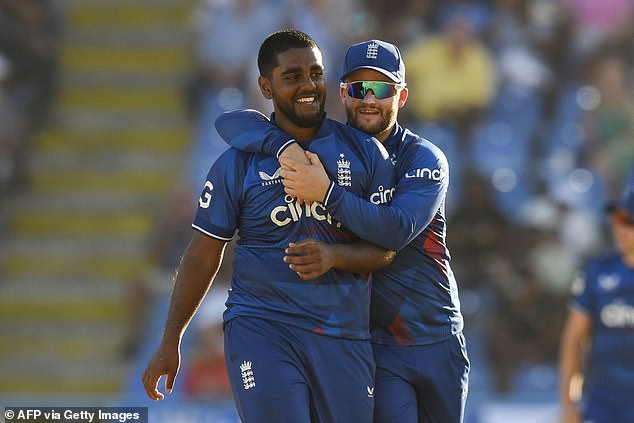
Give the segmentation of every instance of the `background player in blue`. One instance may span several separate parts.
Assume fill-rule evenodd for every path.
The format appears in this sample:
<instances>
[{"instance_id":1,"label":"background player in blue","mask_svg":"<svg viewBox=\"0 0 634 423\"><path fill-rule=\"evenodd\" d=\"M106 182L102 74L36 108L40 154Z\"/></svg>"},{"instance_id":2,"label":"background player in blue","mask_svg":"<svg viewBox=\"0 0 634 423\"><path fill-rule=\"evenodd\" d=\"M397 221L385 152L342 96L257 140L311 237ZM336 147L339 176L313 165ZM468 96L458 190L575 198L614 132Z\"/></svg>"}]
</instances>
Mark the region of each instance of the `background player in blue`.
<instances>
[{"instance_id":1,"label":"background player in blue","mask_svg":"<svg viewBox=\"0 0 634 423\"><path fill-rule=\"evenodd\" d=\"M632 173L620 199L608 209L615 250L589 260L571 287L571 299L568 319L564 328L560 351L560 399L563 423L573 423L590 422L595 423L634 422L634 173Z\"/></svg>"},{"instance_id":2,"label":"background player in blue","mask_svg":"<svg viewBox=\"0 0 634 423\"><path fill-rule=\"evenodd\" d=\"M375 422L428 422L449 423L462 421L468 388L469 361L467 357L456 281L449 265L450 255L445 243L446 226L444 204L449 178L448 164L444 155L436 146L397 124L398 109L404 106L409 93L405 85L405 69L397 46L378 40L371 40L351 46L347 53L340 91L350 125L373 135L385 145L395 166L396 190L386 190L367 201L341 189L325 172L317 155L305 152L309 165L299 163L305 159L303 150L256 116L246 117L244 112L231 112L220 117L216 124L219 131L233 146L279 155L287 193L310 201L321 201L329 212L362 238L398 252L392 265L373 274L371 322L374 353L377 364L375 396ZM285 259L301 276L312 277L334 266L329 246L314 240L304 240L289 247ZM239 129L228 124L233 118L240 121ZM382 197L388 197L392 203L381 202ZM294 157L296 161L286 160L286 156Z\"/></svg>"},{"instance_id":3,"label":"background player in blue","mask_svg":"<svg viewBox=\"0 0 634 423\"><path fill-rule=\"evenodd\" d=\"M369 274L356 273L356 262L375 269L389 263L392 254L363 242L355 244L355 260L337 266L349 271L332 270L311 281L304 281L282 261L287 244L309 237L341 246L358 239L317 204L297 204L284 190L278 172L279 164L275 158L229 149L213 164L205 182L193 224L194 233L177 272L162 341L148 364L142 379L149 397L156 400L164 397L158 389L159 379L166 374L165 388L171 392L180 364L180 339L210 286L221 261L225 244L238 231L239 237L234 254L232 281L224 315L225 351L228 372L239 415L244 422L334 423L368 422L372 421L374 363L370 341L369 322L370 281ZM328 172L345 174L341 184L360 197L368 198L381 186L390 187L393 179L393 167L382 145L366 135L326 118L323 109L325 98L324 72L320 50L312 39L299 31L287 30L274 33L265 39L258 54L259 83L263 96L274 101L274 122L299 141L323 156Z\"/></svg>"}]
</instances>

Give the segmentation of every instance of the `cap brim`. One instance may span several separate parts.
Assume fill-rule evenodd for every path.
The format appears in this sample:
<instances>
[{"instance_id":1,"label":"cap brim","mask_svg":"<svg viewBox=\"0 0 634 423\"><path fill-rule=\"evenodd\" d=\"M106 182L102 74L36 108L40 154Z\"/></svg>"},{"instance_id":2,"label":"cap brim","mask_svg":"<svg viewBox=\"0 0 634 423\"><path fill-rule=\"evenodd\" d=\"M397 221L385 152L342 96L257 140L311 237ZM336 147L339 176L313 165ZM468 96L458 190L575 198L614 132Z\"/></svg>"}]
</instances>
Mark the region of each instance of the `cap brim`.
<instances>
[{"instance_id":1,"label":"cap brim","mask_svg":"<svg viewBox=\"0 0 634 423\"><path fill-rule=\"evenodd\" d=\"M386 76L396 83L404 83L397 76L392 73L381 68L372 66L359 66L350 70L345 74L340 77L341 81L342 81L348 76L352 73L358 70L363 69L367 69L374 70Z\"/></svg>"}]
</instances>

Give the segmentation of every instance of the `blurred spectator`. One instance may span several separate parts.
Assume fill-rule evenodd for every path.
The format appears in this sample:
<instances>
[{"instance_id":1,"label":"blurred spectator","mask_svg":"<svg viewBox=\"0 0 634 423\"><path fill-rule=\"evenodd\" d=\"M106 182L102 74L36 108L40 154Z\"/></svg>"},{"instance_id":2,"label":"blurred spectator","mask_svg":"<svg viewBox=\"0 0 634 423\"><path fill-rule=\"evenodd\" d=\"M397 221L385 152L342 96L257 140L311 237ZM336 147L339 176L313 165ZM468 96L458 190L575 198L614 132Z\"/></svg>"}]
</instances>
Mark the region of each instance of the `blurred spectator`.
<instances>
[{"instance_id":1,"label":"blurred spectator","mask_svg":"<svg viewBox=\"0 0 634 423\"><path fill-rule=\"evenodd\" d=\"M0 55L0 195L7 191L15 173L16 156L21 144L25 128L24 116L18 112L17 108L9 94L8 85L9 76L11 71L10 64L4 56Z\"/></svg>"},{"instance_id":2,"label":"blurred spectator","mask_svg":"<svg viewBox=\"0 0 634 423\"><path fill-rule=\"evenodd\" d=\"M498 289L496 301L492 308L493 314L486 338L488 349L488 360L492 370L495 391L499 393L509 393L515 388L514 381L522 365L534 365L538 363L555 363L557 356L559 335L564 315L561 311L562 299L543 288L534 271L526 265L521 265L505 275L504 284L496 287Z\"/></svg>"},{"instance_id":3,"label":"blurred spectator","mask_svg":"<svg viewBox=\"0 0 634 423\"><path fill-rule=\"evenodd\" d=\"M599 177L605 185L606 198L613 198L618 195L621 183L625 178L634 160L634 98L632 94L632 84L631 71L621 49L602 48L588 62L587 91L593 99L586 103L581 116L583 141L591 168Z\"/></svg>"},{"instance_id":4,"label":"blurred spectator","mask_svg":"<svg viewBox=\"0 0 634 423\"><path fill-rule=\"evenodd\" d=\"M130 358L134 356L144 338L143 334L152 311L153 305L162 300L169 294L182 253L186 247L191 235L191 221L196 204L194 199L196 195L190 185L183 184L176 187L170 194L168 202L155 227L148 239L146 250L146 266L141 273L134 276L130 283L128 322L127 332L123 347L123 353L125 357Z\"/></svg>"},{"instance_id":5,"label":"blurred spectator","mask_svg":"<svg viewBox=\"0 0 634 423\"><path fill-rule=\"evenodd\" d=\"M584 61L587 56L607 44L614 44L629 52L632 46L632 18L633 4L631 0L557 0L566 18L570 22L572 39L568 54L570 66L575 67Z\"/></svg>"},{"instance_id":6,"label":"blurred spectator","mask_svg":"<svg viewBox=\"0 0 634 423\"><path fill-rule=\"evenodd\" d=\"M353 19L353 4L351 0L289 0L291 6L288 10L288 26L302 31L310 35L318 44L322 52L327 86L326 110L330 118L341 120L345 120L345 113L339 98L339 79L347 46L358 36L359 28L355 27Z\"/></svg>"},{"instance_id":7,"label":"blurred spectator","mask_svg":"<svg viewBox=\"0 0 634 423\"><path fill-rule=\"evenodd\" d=\"M51 105L55 98L58 86L58 60L61 38L61 17L54 2L45 0L0 0L0 53L8 63L9 72L4 74L3 96L15 114L17 123L9 129L11 141L6 144L11 145L9 153L2 153L9 165L11 184L23 184L28 177L28 160L33 136L47 121ZM6 132L4 127L0 132Z\"/></svg>"},{"instance_id":8,"label":"blurred spectator","mask_svg":"<svg viewBox=\"0 0 634 423\"><path fill-rule=\"evenodd\" d=\"M596 254L605 247L606 240L602 232L602 226L600 221L595 215L592 210L580 207L572 207L566 204L560 204L561 214L559 226L559 235L564 248L576 255L578 260L582 260L592 255Z\"/></svg>"},{"instance_id":9,"label":"blurred spectator","mask_svg":"<svg viewBox=\"0 0 634 423\"><path fill-rule=\"evenodd\" d=\"M464 176L464 191L460 201L456 206L456 211L452 214L447 243L451 247L454 272L459 276L461 292L466 290L485 291L498 276L494 273L497 269L491 265L494 261L494 257L502 258L501 252L511 253L515 244L513 240L513 228L512 223L498 207L493 198L491 185L488 180L475 171L468 171Z\"/></svg>"},{"instance_id":10,"label":"blurred spectator","mask_svg":"<svg viewBox=\"0 0 634 423\"><path fill-rule=\"evenodd\" d=\"M464 176L464 194L450 225L452 229L448 234L448 244L452 249L452 265L461 282L461 300L468 328L485 342L485 362L491 370L494 390L499 393L509 393L514 387L514 381L521 366L553 360L556 354L557 324L549 308L557 301L557 295L545 289L538 270L531 267L539 261L534 259L534 255L542 251L536 243L539 238L533 238L538 232L518 225L517 221L510 219L498 206L493 194L493 188L489 180L471 169Z\"/></svg>"},{"instance_id":11,"label":"blurred spectator","mask_svg":"<svg viewBox=\"0 0 634 423\"><path fill-rule=\"evenodd\" d=\"M44 0L0 0L0 51L10 63L12 71L10 75L9 92L16 104L26 116L33 127L38 128L45 122L58 87L58 60L61 38L61 17L54 1Z\"/></svg>"},{"instance_id":12,"label":"blurred spectator","mask_svg":"<svg viewBox=\"0 0 634 423\"><path fill-rule=\"evenodd\" d=\"M263 102L257 83L257 64L255 59L259 45L252 41L262 39L271 32L288 23L286 13L285 0L200 0L193 12L193 23L195 35L194 58L195 66L185 88L189 114L195 129L190 158L192 162L191 173L191 181L197 184L203 181L210 166L215 160L228 146L221 140L213 126L215 119L224 111L245 107L260 109L266 113L271 111L268 103Z\"/></svg>"},{"instance_id":13,"label":"blurred spectator","mask_svg":"<svg viewBox=\"0 0 634 423\"><path fill-rule=\"evenodd\" d=\"M252 101L250 97L252 91L257 89L257 65L254 60L257 55L258 44L251 41L262 38L275 30L286 21L282 0L200 0L193 14L193 21L195 36L194 56L195 66L193 78L188 93L191 97L192 111L196 114L207 96L215 96L221 111L234 109L245 103L247 98ZM253 100L259 97L253 95Z\"/></svg>"},{"instance_id":14,"label":"blurred spectator","mask_svg":"<svg viewBox=\"0 0 634 423\"><path fill-rule=\"evenodd\" d=\"M531 232L532 238L532 242L529 246L529 250L524 258L527 267L529 267L537 282L540 289L554 298L559 297L563 298L567 289L568 284L580 259L574 252L574 250L568 249L562 241L556 228L545 226L541 227L536 226L527 228ZM555 223L559 222L558 218Z\"/></svg>"},{"instance_id":15,"label":"blurred spectator","mask_svg":"<svg viewBox=\"0 0 634 423\"><path fill-rule=\"evenodd\" d=\"M557 11L552 2L517 0L498 0L496 8L492 11L490 20L483 35L485 41L493 50L498 59L499 79L513 85L535 90L544 89L554 76L553 72L557 67L556 62L561 55L562 43L561 30L557 16ZM552 5L548 9L544 4Z\"/></svg>"},{"instance_id":16,"label":"blurred spectator","mask_svg":"<svg viewBox=\"0 0 634 423\"><path fill-rule=\"evenodd\" d=\"M427 0L400 0L388 2L381 0L371 0L365 2L367 10L369 14L369 20L365 38L375 38L384 40L403 47L426 36L427 33L430 29L430 20L433 16L434 6L435 2Z\"/></svg>"},{"instance_id":17,"label":"blurred spectator","mask_svg":"<svg viewBox=\"0 0 634 423\"><path fill-rule=\"evenodd\" d=\"M447 17L443 20L442 33L435 35L431 35L413 43L404 50L404 59L407 64L407 81L415 95L410 100L411 119L420 123L427 121L447 121L467 132L482 110L489 106L495 91L495 62L491 52L481 41L477 32L479 23L478 14L471 8L458 6L447 12Z\"/></svg>"}]
</instances>

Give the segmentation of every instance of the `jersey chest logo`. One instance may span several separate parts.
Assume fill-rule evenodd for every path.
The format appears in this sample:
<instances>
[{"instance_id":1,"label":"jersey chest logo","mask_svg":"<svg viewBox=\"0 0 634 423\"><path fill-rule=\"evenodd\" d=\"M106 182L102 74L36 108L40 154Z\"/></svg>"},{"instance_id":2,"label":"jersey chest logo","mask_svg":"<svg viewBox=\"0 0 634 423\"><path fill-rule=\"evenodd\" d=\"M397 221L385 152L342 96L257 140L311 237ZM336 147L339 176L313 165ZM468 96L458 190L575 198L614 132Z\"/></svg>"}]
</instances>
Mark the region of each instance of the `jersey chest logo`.
<instances>
[{"instance_id":1,"label":"jersey chest logo","mask_svg":"<svg viewBox=\"0 0 634 423\"><path fill-rule=\"evenodd\" d=\"M282 227L292 223L298 222L304 216L307 218L314 219L318 221L324 221L338 228L342 226L340 222L335 221L329 213L327 213L325 208L320 202L298 204L296 200L289 195L285 195L284 200L286 204L275 207L271 210L270 217L271 221L277 226Z\"/></svg>"},{"instance_id":2,"label":"jersey chest logo","mask_svg":"<svg viewBox=\"0 0 634 423\"><path fill-rule=\"evenodd\" d=\"M274 173L270 175L263 171L258 171L258 175L262 182L261 181L261 186L266 186L281 183L282 181L279 173L280 169L276 169Z\"/></svg>"},{"instance_id":3,"label":"jersey chest logo","mask_svg":"<svg viewBox=\"0 0 634 423\"><path fill-rule=\"evenodd\" d=\"M340 160L337 161L337 184L340 186L348 187L352 186L352 181L350 165L350 161L345 159L345 153L339 153Z\"/></svg>"},{"instance_id":4,"label":"jersey chest logo","mask_svg":"<svg viewBox=\"0 0 634 423\"><path fill-rule=\"evenodd\" d=\"M620 279L619 275L615 274L603 274L598 277L598 282L601 289L606 292L614 291L620 284Z\"/></svg>"}]
</instances>

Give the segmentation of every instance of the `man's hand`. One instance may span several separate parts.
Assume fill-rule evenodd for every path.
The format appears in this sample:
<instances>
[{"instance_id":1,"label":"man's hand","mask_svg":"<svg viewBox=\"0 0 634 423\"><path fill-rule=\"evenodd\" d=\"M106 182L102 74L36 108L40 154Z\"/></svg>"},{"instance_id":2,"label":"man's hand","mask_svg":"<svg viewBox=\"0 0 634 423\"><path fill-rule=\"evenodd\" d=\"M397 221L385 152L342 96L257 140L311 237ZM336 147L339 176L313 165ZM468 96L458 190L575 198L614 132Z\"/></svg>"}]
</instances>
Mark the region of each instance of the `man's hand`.
<instances>
[{"instance_id":1,"label":"man's hand","mask_svg":"<svg viewBox=\"0 0 634 423\"><path fill-rule=\"evenodd\" d=\"M280 174L283 178L283 183L285 188L285 192L293 197L299 198L308 203L323 201L330 184L330 180L321 163L317 155L306 150L305 155L311 163L309 165L305 165L296 161L280 157L279 161L282 166Z\"/></svg>"},{"instance_id":2,"label":"man's hand","mask_svg":"<svg viewBox=\"0 0 634 423\"><path fill-rule=\"evenodd\" d=\"M285 263L289 263L289 267L296 272L301 279L308 280L314 279L330 270L333 266L335 261L335 256L332 246L326 243L310 238L294 243L290 243L284 252L287 254L284 258Z\"/></svg>"},{"instance_id":3,"label":"man's hand","mask_svg":"<svg viewBox=\"0 0 634 423\"><path fill-rule=\"evenodd\" d=\"M158 390L158 384L161 377L166 375L165 384L165 389L168 394L171 394L180 365L180 349L177 341L174 346L168 345L163 341L161 345L154 354L148 363L145 371L142 377L142 381L147 394L152 400L156 401L164 398L164 394Z\"/></svg>"},{"instance_id":4,"label":"man's hand","mask_svg":"<svg viewBox=\"0 0 634 423\"><path fill-rule=\"evenodd\" d=\"M297 142L293 142L285 149L281 153L278 158L283 169L284 169L283 160L291 160L298 163L309 166L311 163L307 156L306 157L305 151ZM302 204L306 202L303 198L294 196L298 204ZM289 168L286 169L290 170Z\"/></svg>"}]
</instances>

